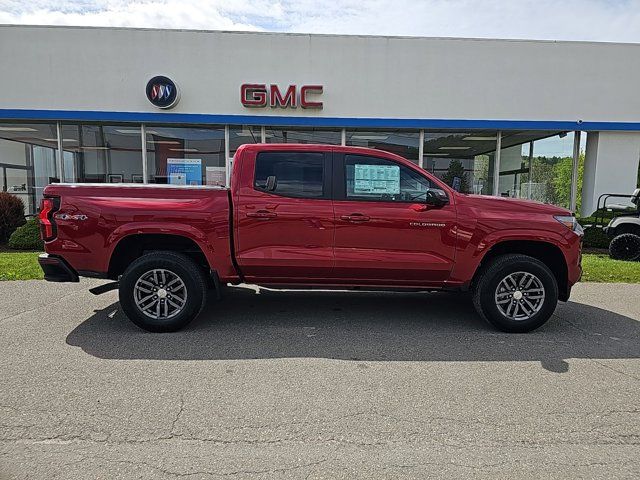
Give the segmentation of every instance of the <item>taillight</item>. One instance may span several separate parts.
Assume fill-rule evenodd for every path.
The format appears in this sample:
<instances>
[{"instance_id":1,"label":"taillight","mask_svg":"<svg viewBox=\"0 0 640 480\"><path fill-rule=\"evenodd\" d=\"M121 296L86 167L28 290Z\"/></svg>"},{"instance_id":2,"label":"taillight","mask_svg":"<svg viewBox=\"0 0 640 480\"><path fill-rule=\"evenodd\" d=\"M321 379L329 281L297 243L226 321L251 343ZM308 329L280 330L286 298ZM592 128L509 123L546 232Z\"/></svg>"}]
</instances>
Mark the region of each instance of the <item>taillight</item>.
<instances>
[{"instance_id":1,"label":"taillight","mask_svg":"<svg viewBox=\"0 0 640 480\"><path fill-rule=\"evenodd\" d=\"M41 236L44 241L52 240L56 235L56 226L53 218L53 214L58 208L58 199L54 198L44 198L41 203L41 207L39 215L38 215L40 223Z\"/></svg>"}]
</instances>

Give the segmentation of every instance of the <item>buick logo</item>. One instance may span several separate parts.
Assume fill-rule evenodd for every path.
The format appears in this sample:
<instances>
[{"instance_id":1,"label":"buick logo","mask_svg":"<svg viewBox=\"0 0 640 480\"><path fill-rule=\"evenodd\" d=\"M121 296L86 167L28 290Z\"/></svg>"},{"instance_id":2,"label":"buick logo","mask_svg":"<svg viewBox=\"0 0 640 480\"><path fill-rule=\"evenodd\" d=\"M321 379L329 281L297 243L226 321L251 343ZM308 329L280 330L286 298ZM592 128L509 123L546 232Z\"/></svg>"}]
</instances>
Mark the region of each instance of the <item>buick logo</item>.
<instances>
[{"instance_id":1,"label":"buick logo","mask_svg":"<svg viewBox=\"0 0 640 480\"><path fill-rule=\"evenodd\" d=\"M151 103L157 107L165 109L169 109L176 105L179 99L179 92L176 84L170 79L164 76L155 76L146 84L146 96Z\"/></svg>"}]
</instances>

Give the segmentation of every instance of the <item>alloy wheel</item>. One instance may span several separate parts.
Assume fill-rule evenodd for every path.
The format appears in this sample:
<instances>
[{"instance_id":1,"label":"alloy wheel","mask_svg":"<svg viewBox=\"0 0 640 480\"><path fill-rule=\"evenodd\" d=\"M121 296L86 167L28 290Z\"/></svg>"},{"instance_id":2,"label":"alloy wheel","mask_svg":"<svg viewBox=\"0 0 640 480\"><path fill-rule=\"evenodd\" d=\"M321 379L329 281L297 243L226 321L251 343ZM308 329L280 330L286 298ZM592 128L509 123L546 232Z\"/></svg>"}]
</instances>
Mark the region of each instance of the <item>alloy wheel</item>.
<instances>
[{"instance_id":1,"label":"alloy wheel","mask_svg":"<svg viewBox=\"0 0 640 480\"><path fill-rule=\"evenodd\" d=\"M495 302L497 307L504 316L512 320L521 321L529 319L539 312L544 303L545 297L545 289L540 279L532 273L526 272L515 272L508 275L500 281L496 289L495 296Z\"/></svg>"},{"instance_id":2,"label":"alloy wheel","mask_svg":"<svg viewBox=\"0 0 640 480\"><path fill-rule=\"evenodd\" d=\"M153 269L142 274L135 283L134 290L134 300L136 305L143 314L153 319L160 320L173 318L183 310L187 303L187 290L184 281L176 274L170 270L162 269Z\"/></svg>"}]
</instances>

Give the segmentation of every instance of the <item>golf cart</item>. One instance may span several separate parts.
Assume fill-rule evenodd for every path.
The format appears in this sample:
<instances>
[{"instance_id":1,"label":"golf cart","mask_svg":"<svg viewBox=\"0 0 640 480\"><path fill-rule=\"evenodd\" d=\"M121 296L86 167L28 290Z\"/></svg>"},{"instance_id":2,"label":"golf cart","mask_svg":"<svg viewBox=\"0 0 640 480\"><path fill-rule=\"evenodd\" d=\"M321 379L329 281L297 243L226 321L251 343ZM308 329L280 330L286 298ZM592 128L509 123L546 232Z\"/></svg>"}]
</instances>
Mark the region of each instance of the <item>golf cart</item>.
<instances>
[{"instance_id":1,"label":"golf cart","mask_svg":"<svg viewBox=\"0 0 640 480\"><path fill-rule=\"evenodd\" d=\"M636 260L640 258L640 189L636 189L632 195L604 194L599 197L596 213L594 226L599 227L603 227L604 232L611 238L609 249L610 258L624 260ZM610 203L606 202L611 198L628 198L630 203ZM613 213L613 218L604 226L605 218L607 213Z\"/></svg>"}]
</instances>

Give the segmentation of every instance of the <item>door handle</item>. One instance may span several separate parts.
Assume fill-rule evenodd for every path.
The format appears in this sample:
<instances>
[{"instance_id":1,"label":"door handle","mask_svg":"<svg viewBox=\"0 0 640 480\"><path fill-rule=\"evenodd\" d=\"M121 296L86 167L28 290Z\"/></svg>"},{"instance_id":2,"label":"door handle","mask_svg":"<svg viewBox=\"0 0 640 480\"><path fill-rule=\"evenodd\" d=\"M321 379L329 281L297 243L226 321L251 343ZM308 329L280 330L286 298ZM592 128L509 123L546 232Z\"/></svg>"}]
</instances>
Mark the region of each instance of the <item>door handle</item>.
<instances>
[{"instance_id":1,"label":"door handle","mask_svg":"<svg viewBox=\"0 0 640 480\"><path fill-rule=\"evenodd\" d=\"M277 217L277 213L266 210L259 210L255 212L249 212L246 214L248 218L249 217L264 219L268 219Z\"/></svg>"},{"instance_id":2,"label":"door handle","mask_svg":"<svg viewBox=\"0 0 640 480\"><path fill-rule=\"evenodd\" d=\"M360 222L366 222L370 220L370 217L362 214L360 213L352 213L354 214L347 215L343 215L340 217L342 220L359 223Z\"/></svg>"}]
</instances>

